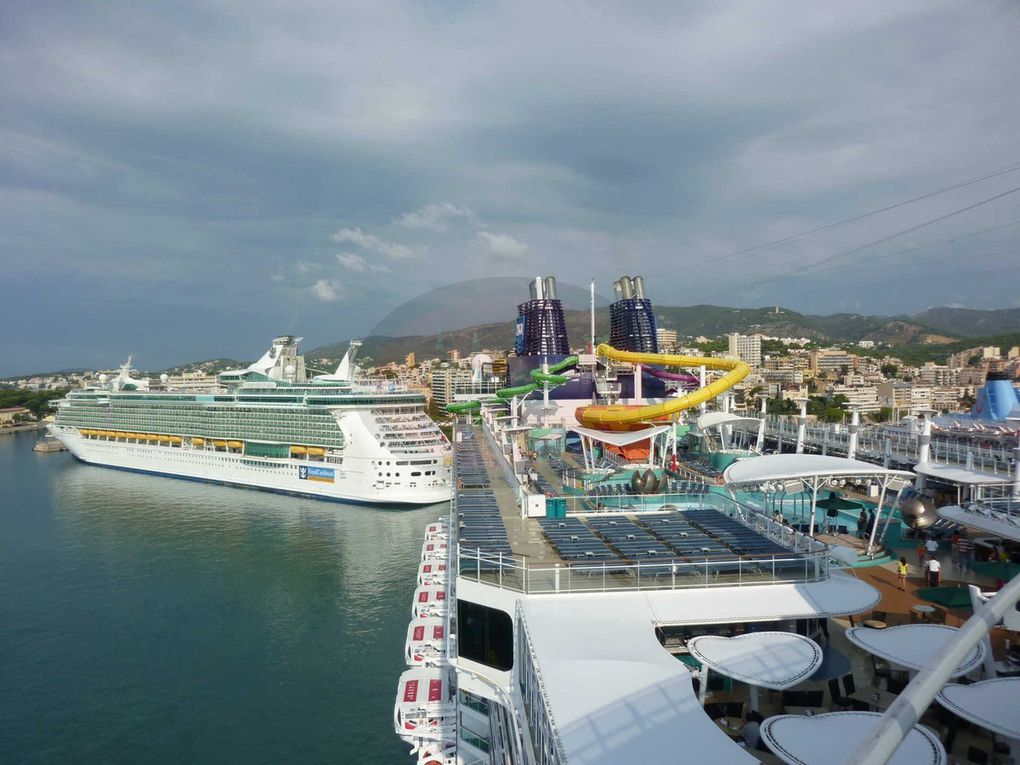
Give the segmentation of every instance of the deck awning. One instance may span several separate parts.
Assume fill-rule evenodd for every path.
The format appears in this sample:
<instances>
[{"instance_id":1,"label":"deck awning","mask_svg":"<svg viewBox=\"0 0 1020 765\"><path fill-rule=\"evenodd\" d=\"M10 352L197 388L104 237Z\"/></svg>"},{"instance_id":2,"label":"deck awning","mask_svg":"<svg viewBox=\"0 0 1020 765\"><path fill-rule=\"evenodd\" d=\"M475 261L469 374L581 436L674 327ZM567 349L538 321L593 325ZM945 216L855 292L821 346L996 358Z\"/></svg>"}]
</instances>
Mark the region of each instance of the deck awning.
<instances>
[{"instance_id":1,"label":"deck awning","mask_svg":"<svg viewBox=\"0 0 1020 765\"><path fill-rule=\"evenodd\" d=\"M940 518L990 534L1020 542L1020 525L1016 522L1020 517L1017 513L1009 514L992 510L981 505L977 504L970 509L954 505L942 507L937 510L937 514Z\"/></svg>"},{"instance_id":2,"label":"deck awning","mask_svg":"<svg viewBox=\"0 0 1020 765\"><path fill-rule=\"evenodd\" d=\"M782 715L771 717L760 725L760 735L766 744L783 762L795 765L828 765L841 762L870 736L882 715L874 712L835 712L812 716ZM923 726L915 725L905 735L902 742L886 763L890 765L944 765L947 759L945 748L935 734Z\"/></svg>"},{"instance_id":3,"label":"deck awning","mask_svg":"<svg viewBox=\"0 0 1020 765\"><path fill-rule=\"evenodd\" d=\"M698 417L696 422L699 429L703 430L722 425L743 425L757 427L761 424L761 420L749 417L744 417L728 412L708 412Z\"/></svg>"},{"instance_id":4,"label":"deck awning","mask_svg":"<svg viewBox=\"0 0 1020 765\"><path fill-rule=\"evenodd\" d=\"M847 630L845 636L853 644L871 654L912 670L919 670L932 662L945 646L959 632L956 627L932 624L906 624L879 630L866 627L854 627ZM979 643L968 654L953 673L951 677L959 677L972 671L980 665L984 657L984 647Z\"/></svg>"},{"instance_id":5,"label":"deck awning","mask_svg":"<svg viewBox=\"0 0 1020 765\"><path fill-rule=\"evenodd\" d=\"M967 685L952 684L947 686L936 696L936 700L944 707L959 716L987 730L1013 740L1020 740L1020 706L1016 703L1020 695L1020 676L985 680Z\"/></svg>"},{"instance_id":6,"label":"deck awning","mask_svg":"<svg viewBox=\"0 0 1020 765\"><path fill-rule=\"evenodd\" d=\"M968 485L997 485L1010 483L1010 477L969 469L953 465L928 462L918 464L913 468L917 474L947 482Z\"/></svg>"},{"instance_id":7,"label":"deck awning","mask_svg":"<svg viewBox=\"0 0 1020 765\"><path fill-rule=\"evenodd\" d=\"M763 631L728 637L708 635L691 638L687 643L690 654L713 671L749 685L775 690L785 690L807 680L819 667L823 659L822 649L810 638L794 633L778 631Z\"/></svg>"},{"instance_id":8,"label":"deck awning","mask_svg":"<svg viewBox=\"0 0 1020 765\"><path fill-rule=\"evenodd\" d=\"M907 480L913 479L914 474L908 471L890 469L864 461L833 456L806 454L778 454L758 457L733 463L724 471L724 480L727 485L741 485L798 480L810 481L814 479L843 478L869 478L890 479L898 477Z\"/></svg>"},{"instance_id":9,"label":"deck awning","mask_svg":"<svg viewBox=\"0 0 1020 765\"><path fill-rule=\"evenodd\" d=\"M610 445L616 447L621 447L647 440L668 432L672 429L671 425L646 428L638 431L617 432L613 431L602 431L578 426L569 428L568 431L576 433L593 441Z\"/></svg>"}]
</instances>

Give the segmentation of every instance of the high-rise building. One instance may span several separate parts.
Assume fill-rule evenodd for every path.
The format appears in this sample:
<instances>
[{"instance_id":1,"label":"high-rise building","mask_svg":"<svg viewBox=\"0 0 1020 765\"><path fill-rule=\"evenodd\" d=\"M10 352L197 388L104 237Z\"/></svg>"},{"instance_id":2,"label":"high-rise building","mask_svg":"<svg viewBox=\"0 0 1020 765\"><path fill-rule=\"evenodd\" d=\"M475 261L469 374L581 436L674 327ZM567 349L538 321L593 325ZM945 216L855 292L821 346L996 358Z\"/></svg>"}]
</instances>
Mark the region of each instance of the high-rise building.
<instances>
[{"instance_id":1,"label":"high-rise building","mask_svg":"<svg viewBox=\"0 0 1020 765\"><path fill-rule=\"evenodd\" d=\"M675 352L678 342L678 331L656 327L656 338L660 351L665 352Z\"/></svg>"},{"instance_id":2,"label":"high-rise building","mask_svg":"<svg viewBox=\"0 0 1020 765\"><path fill-rule=\"evenodd\" d=\"M460 353L458 349L452 349L446 352L447 357L448 361L452 362L456 362L460 361Z\"/></svg>"},{"instance_id":3,"label":"high-rise building","mask_svg":"<svg viewBox=\"0 0 1020 765\"><path fill-rule=\"evenodd\" d=\"M729 356L740 359L755 368L761 366L761 335L744 335L737 333L732 333L728 335L729 347Z\"/></svg>"},{"instance_id":4,"label":"high-rise building","mask_svg":"<svg viewBox=\"0 0 1020 765\"><path fill-rule=\"evenodd\" d=\"M405 357L405 366L412 367L416 365L416 356L414 352L409 352Z\"/></svg>"}]
</instances>

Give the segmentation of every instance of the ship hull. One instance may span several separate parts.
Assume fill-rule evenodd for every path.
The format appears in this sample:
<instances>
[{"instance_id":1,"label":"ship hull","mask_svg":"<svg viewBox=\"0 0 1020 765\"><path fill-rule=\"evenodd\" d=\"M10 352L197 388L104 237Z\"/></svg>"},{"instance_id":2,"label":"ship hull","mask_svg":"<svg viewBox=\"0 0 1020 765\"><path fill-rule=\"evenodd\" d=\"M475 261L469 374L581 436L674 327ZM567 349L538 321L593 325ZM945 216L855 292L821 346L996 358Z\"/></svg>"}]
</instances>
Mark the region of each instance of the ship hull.
<instances>
[{"instance_id":1,"label":"ship hull","mask_svg":"<svg viewBox=\"0 0 1020 765\"><path fill-rule=\"evenodd\" d=\"M369 460L346 456L342 465L291 459L259 458L214 451L85 439L73 429L50 426L50 430L79 461L91 465L153 475L255 489L330 501L365 504L399 505L413 507L445 502L452 498L450 485L420 485L405 480L397 485L374 480L369 472Z\"/></svg>"}]
</instances>

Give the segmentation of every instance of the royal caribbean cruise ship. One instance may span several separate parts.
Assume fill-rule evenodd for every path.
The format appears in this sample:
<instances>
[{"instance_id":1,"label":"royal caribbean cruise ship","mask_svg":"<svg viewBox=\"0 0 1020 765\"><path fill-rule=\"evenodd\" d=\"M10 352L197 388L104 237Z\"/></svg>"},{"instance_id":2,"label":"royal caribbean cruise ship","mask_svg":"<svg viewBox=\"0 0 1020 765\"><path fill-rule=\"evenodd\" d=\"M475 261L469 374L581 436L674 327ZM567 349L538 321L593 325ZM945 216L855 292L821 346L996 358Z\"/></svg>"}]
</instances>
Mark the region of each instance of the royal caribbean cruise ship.
<instances>
[{"instance_id":1,"label":"royal caribbean cruise ship","mask_svg":"<svg viewBox=\"0 0 1020 765\"><path fill-rule=\"evenodd\" d=\"M221 372L215 389L203 393L151 389L147 380L132 379L128 364L111 381L101 375L99 387L75 391L56 403L56 417L49 430L81 461L95 465L350 502L421 505L448 500L451 494L449 442L427 414L424 395L385 382L373 383L356 379L354 363L359 343L354 341L335 373L307 379L303 358L297 353L300 337L280 336L260 359L244 369Z\"/></svg>"}]
</instances>

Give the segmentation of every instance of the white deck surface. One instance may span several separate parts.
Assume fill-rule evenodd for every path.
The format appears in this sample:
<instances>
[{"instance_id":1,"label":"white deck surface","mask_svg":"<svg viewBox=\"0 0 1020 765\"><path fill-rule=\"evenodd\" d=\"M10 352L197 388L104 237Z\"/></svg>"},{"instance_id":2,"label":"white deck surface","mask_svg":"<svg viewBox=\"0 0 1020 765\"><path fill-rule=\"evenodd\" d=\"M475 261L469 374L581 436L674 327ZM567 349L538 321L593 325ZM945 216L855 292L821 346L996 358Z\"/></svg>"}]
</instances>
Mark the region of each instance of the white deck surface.
<instances>
[{"instance_id":1,"label":"white deck surface","mask_svg":"<svg viewBox=\"0 0 1020 765\"><path fill-rule=\"evenodd\" d=\"M897 476L905 478L912 478L913 474L907 471L886 469L879 465L862 461L833 456L805 454L777 454L758 457L733 463L723 472L726 485L758 484L766 482L816 478L820 477Z\"/></svg>"},{"instance_id":2,"label":"white deck surface","mask_svg":"<svg viewBox=\"0 0 1020 765\"><path fill-rule=\"evenodd\" d=\"M714 671L736 680L756 686L776 690L784 690L808 679L822 663L823 655L821 648L811 639L796 633L770 631L745 634L733 637L711 636L701 636L690 639L686 644L692 656Z\"/></svg>"},{"instance_id":3,"label":"white deck surface","mask_svg":"<svg viewBox=\"0 0 1020 765\"><path fill-rule=\"evenodd\" d=\"M881 601L881 593L868 584L842 572L831 572L829 579L818 583L763 585L736 587L693 589L678 591L661 590L644 592L639 595L647 602L653 621L660 625L705 624L802 618L825 615L831 616L863 613L871 609ZM634 596L608 594L603 596L588 596L608 599Z\"/></svg>"},{"instance_id":4,"label":"white deck surface","mask_svg":"<svg viewBox=\"0 0 1020 765\"><path fill-rule=\"evenodd\" d=\"M882 596L873 587L850 576L837 572L828 581L817 583L598 594L528 596L522 602L524 617L557 730L570 765L607 765L691 762L724 765L731 763L755 763L755 759L727 737L699 706L688 669L657 642L653 629L656 624L728 623L858 613L872 609Z\"/></svg>"},{"instance_id":5,"label":"white deck surface","mask_svg":"<svg viewBox=\"0 0 1020 765\"><path fill-rule=\"evenodd\" d=\"M769 718L760 726L760 734L768 746L782 761L791 765L843 765L882 717L879 713L865 712L836 712L812 716L782 715ZM943 745L931 731L920 726L913 726L886 765L944 765L947 758Z\"/></svg>"},{"instance_id":6,"label":"white deck surface","mask_svg":"<svg viewBox=\"0 0 1020 765\"><path fill-rule=\"evenodd\" d=\"M866 627L854 627L847 630L845 634L848 640L860 648L872 654L909 669L918 670L930 663L949 641L956 636L958 629L950 626L930 624L909 624L881 629L874 629ZM984 648L978 643L951 676L956 677L969 673L981 664L984 654Z\"/></svg>"},{"instance_id":7,"label":"white deck surface","mask_svg":"<svg viewBox=\"0 0 1020 765\"><path fill-rule=\"evenodd\" d=\"M686 762L720 765L754 765L757 760L735 743L707 716L697 700L688 669L657 642L647 601L633 594L628 598L535 596L526 599L523 608L527 627L566 760L572 765L620 765L625 762L646 765Z\"/></svg>"},{"instance_id":8,"label":"white deck surface","mask_svg":"<svg viewBox=\"0 0 1020 765\"><path fill-rule=\"evenodd\" d=\"M944 707L959 716L987 730L1015 740L1020 740L1020 677L991 679L967 685L952 684L947 686L936 696L936 700Z\"/></svg>"}]
</instances>

